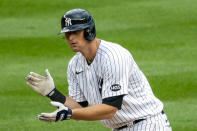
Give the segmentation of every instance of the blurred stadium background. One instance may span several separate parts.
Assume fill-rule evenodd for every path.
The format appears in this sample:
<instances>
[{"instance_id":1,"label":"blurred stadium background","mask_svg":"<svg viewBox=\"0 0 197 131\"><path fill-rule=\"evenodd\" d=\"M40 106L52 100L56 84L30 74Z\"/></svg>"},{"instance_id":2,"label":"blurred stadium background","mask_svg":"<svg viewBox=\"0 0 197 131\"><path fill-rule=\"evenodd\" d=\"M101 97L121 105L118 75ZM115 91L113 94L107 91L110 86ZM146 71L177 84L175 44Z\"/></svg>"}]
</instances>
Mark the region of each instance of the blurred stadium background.
<instances>
[{"instance_id":1,"label":"blurred stadium background","mask_svg":"<svg viewBox=\"0 0 197 131\"><path fill-rule=\"evenodd\" d=\"M43 74L45 69L48 68L55 81L57 89L67 94L67 88L66 73L68 61L74 54L68 46L62 36L56 35L60 30L60 17L67 11L73 8L83 8L89 11L95 19L97 31L97 37L103 39L114 42L119 43L130 50L136 61L147 77L156 96L164 102L165 107L165 111L168 116L174 131L197 131L197 74L197 0L126 0L122 1L118 0L57 0L53 1L45 0L0 0L0 96L0 130L5 131L27 131L39 130L46 131L62 130L77 131L109 131L110 129L103 127L99 121L90 122L82 121L66 121L58 123L44 123L37 120L36 115L44 111L52 111L55 109L49 105L49 100L35 93L26 85L25 76L31 71Z\"/></svg>"}]
</instances>

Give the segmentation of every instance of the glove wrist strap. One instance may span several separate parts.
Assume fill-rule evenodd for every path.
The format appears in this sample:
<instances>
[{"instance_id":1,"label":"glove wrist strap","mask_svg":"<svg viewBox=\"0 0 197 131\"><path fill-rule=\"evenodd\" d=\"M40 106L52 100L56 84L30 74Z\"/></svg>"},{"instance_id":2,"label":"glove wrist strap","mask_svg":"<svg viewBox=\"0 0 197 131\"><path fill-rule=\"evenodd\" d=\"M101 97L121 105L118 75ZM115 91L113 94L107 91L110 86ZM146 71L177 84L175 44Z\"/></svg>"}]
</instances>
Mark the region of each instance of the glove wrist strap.
<instances>
[{"instance_id":1,"label":"glove wrist strap","mask_svg":"<svg viewBox=\"0 0 197 131\"><path fill-rule=\"evenodd\" d=\"M72 115L72 110L70 109L68 109L68 111L67 115L66 120L70 120Z\"/></svg>"},{"instance_id":2,"label":"glove wrist strap","mask_svg":"<svg viewBox=\"0 0 197 131\"><path fill-rule=\"evenodd\" d=\"M48 97L53 101L59 102L63 104L65 103L66 99L66 97L60 92L55 88L46 96Z\"/></svg>"},{"instance_id":3,"label":"glove wrist strap","mask_svg":"<svg viewBox=\"0 0 197 131\"><path fill-rule=\"evenodd\" d=\"M57 121L70 120L72 115L72 110L70 109L66 110L64 109L62 110L58 112L57 111L56 119L56 123Z\"/></svg>"}]
</instances>

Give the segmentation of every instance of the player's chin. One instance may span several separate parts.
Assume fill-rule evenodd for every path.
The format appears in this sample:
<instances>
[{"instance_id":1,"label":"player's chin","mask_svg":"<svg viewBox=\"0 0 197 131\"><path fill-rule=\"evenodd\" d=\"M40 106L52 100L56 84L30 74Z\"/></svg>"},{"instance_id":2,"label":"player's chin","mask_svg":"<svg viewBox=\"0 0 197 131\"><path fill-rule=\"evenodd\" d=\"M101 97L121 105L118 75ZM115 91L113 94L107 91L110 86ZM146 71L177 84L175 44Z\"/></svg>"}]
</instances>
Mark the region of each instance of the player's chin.
<instances>
[{"instance_id":1,"label":"player's chin","mask_svg":"<svg viewBox=\"0 0 197 131\"><path fill-rule=\"evenodd\" d=\"M72 48L72 51L75 52L79 52L79 49L75 48Z\"/></svg>"}]
</instances>

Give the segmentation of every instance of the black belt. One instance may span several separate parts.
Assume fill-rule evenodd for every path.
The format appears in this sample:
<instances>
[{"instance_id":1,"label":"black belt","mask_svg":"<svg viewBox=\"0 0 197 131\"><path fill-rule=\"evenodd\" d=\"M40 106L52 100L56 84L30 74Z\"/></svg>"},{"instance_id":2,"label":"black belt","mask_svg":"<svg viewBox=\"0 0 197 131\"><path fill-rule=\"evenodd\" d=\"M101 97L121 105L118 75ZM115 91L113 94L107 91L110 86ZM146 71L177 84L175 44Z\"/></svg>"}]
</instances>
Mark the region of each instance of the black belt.
<instances>
[{"instance_id":1,"label":"black belt","mask_svg":"<svg viewBox=\"0 0 197 131\"><path fill-rule=\"evenodd\" d=\"M139 119L134 121L133 120L133 125L136 124L141 121L146 120L144 119ZM123 126L115 129L120 130L124 128L128 127L128 125L125 125Z\"/></svg>"},{"instance_id":2,"label":"black belt","mask_svg":"<svg viewBox=\"0 0 197 131\"><path fill-rule=\"evenodd\" d=\"M146 120L144 119L139 119L134 121L133 120L133 125L136 124L141 121ZM120 130L124 128L127 128L128 126L129 125L125 125L123 126L115 129ZM163 114L165 114L163 110L160 112Z\"/></svg>"}]
</instances>

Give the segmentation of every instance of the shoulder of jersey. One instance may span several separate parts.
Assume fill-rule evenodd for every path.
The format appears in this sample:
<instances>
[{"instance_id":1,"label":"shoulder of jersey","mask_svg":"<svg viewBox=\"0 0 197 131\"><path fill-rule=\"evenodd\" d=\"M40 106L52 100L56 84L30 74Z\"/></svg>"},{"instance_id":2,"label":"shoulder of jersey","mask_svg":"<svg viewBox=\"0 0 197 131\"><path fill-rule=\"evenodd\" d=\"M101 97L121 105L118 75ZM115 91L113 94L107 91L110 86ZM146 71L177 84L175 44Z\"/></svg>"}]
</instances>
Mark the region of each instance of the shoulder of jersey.
<instances>
[{"instance_id":1,"label":"shoulder of jersey","mask_svg":"<svg viewBox=\"0 0 197 131\"><path fill-rule=\"evenodd\" d=\"M118 54L125 52L123 53L127 53L130 54L128 50L123 47L119 44L115 43L102 40L102 45L101 50L104 50L101 52L108 54L108 52L111 56L112 54L115 55L120 55Z\"/></svg>"}]
</instances>

